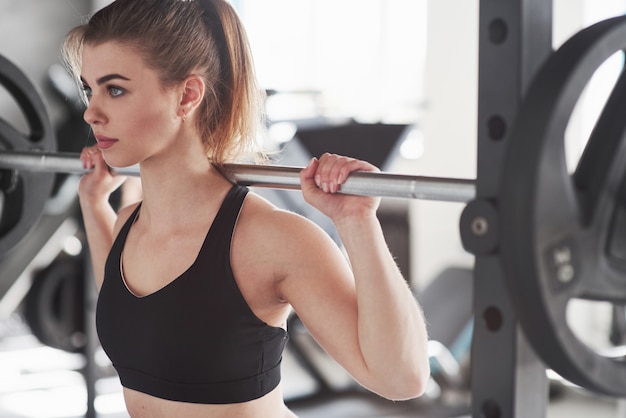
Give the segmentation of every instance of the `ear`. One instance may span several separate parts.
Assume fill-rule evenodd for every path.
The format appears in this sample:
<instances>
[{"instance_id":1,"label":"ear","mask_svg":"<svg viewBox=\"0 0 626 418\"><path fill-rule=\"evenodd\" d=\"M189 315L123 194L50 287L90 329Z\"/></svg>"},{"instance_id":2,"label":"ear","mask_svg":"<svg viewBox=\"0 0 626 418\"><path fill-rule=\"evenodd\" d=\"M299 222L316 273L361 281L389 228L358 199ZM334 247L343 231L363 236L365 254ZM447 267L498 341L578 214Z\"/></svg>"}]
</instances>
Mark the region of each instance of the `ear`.
<instances>
[{"instance_id":1,"label":"ear","mask_svg":"<svg viewBox=\"0 0 626 418\"><path fill-rule=\"evenodd\" d=\"M201 103L204 96L205 88L203 80L200 76L193 74L185 79L182 86L182 92L179 105L180 107L180 112L187 115L193 112L195 109Z\"/></svg>"}]
</instances>

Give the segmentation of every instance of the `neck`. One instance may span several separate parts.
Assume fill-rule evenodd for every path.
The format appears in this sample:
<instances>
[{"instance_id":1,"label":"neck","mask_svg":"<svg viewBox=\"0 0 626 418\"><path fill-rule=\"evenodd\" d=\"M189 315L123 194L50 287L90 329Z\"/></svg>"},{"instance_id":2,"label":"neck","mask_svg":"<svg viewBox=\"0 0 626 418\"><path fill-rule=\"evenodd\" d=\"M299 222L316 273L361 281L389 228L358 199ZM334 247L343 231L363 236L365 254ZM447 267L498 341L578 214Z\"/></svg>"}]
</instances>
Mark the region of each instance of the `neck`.
<instances>
[{"instance_id":1,"label":"neck","mask_svg":"<svg viewBox=\"0 0 626 418\"><path fill-rule=\"evenodd\" d=\"M173 154L165 158L156 158L144 161L141 165L141 176L143 193L142 216L146 222L169 223L194 222L196 214L200 215L208 209L220 204L231 185L211 164L203 153L186 157Z\"/></svg>"}]
</instances>

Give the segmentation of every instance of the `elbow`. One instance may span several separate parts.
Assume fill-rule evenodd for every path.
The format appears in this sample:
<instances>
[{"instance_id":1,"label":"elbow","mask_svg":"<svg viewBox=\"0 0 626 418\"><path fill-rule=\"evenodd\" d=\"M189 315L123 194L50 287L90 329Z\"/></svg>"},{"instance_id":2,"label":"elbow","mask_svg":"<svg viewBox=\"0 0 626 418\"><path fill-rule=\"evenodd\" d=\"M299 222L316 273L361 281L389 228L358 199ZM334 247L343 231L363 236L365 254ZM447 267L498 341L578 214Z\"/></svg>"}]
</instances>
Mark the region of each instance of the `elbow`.
<instances>
[{"instance_id":1,"label":"elbow","mask_svg":"<svg viewBox=\"0 0 626 418\"><path fill-rule=\"evenodd\" d=\"M379 395L389 400L396 401L404 401L417 398L423 395L426 390L428 382L430 378L430 368L427 362L426 364L413 367L407 367L403 372L387 378L385 383L374 391Z\"/></svg>"},{"instance_id":2,"label":"elbow","mask_svg":"<svg viewBox=\"0 0 626 418\"><path fill-rule=\"evenodd\" d=\"M389 399L396 401L402 401L417 398L423 395L426 390L428 382L430 378L430 368L428 366L421 368L417 371L406 376L401 386L397 388Z\"/></svg>"},{"instance_id":3,"label":"elbow","mask_svg":"<svg viewBox=\"0 0 626 418\"><path fill-rule=\"evenodd\" d=\"M405 366L395 380L398 382L394 385L394 390L387 399L396 401L400 401L418 398L424 394L428 386L431 375L430 362L428 356L416 356L410 361L405 362Z\"/></svg>"}]
</instances>

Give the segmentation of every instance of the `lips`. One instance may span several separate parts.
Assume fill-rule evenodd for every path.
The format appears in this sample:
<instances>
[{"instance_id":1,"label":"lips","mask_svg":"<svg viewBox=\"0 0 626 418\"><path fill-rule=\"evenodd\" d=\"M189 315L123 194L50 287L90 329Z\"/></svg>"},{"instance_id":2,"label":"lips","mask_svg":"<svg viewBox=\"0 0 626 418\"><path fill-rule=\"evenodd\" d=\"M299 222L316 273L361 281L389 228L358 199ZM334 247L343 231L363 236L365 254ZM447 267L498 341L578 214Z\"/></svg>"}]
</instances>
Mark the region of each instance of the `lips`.
<instances>
[{"instance_id":1,"label":"lips","mask_svg":"<svg viewBox=\"0 0 626 418\"><path fill-rule=\"evenodd\" d=\"M97 145L100 150L104 150L109 148L113 146L117 141L116 139L105 137L107 136L99 135L95 135L96 141L97 141Z\"/></svg>"}]
</instances>

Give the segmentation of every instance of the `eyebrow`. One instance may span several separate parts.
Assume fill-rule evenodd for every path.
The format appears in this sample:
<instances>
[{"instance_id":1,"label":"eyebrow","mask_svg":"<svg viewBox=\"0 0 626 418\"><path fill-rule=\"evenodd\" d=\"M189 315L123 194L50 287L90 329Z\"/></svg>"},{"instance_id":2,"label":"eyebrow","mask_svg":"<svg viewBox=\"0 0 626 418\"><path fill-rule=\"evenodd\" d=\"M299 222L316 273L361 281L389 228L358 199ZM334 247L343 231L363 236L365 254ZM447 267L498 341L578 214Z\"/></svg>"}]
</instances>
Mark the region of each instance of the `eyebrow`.
<instances>
[{"instance_id":1,"label":"eyebrow","mask_svg":"<svg viewBox=\"0 0 626 418\"><path fill-rule=\"evenodd\" d=\"M119 79L127 81L131 80L119 74L108 74L97 79L96 81L97 85L101 85L107 82L112 80ZM84 80L82 76L80 78L81 82L87 85L89 84Z\"/></svg>"}]
</instances>

